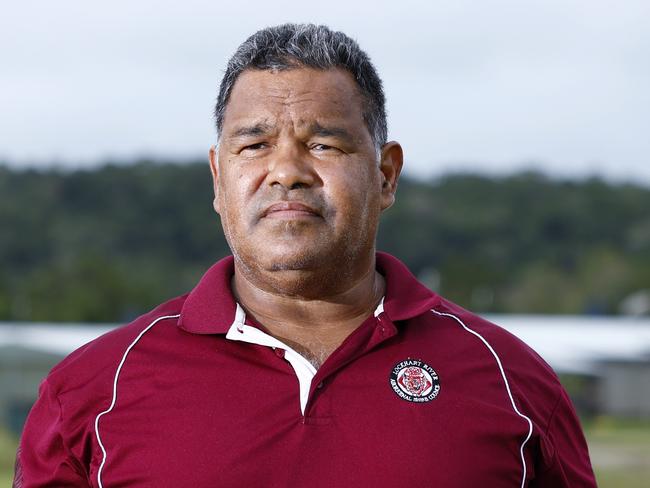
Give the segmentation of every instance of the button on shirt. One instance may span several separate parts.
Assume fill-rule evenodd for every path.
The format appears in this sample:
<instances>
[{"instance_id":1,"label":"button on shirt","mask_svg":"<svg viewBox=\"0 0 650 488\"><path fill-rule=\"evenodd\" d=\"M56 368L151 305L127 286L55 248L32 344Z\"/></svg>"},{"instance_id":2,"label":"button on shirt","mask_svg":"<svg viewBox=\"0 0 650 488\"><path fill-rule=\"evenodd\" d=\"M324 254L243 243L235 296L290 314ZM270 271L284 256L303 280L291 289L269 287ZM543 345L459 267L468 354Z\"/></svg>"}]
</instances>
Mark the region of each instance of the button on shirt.
<instances>
[{"instance_id":1,"label":"button on shirt","mask_svg":"<svg viewBox=\"0 0 650 488\"><path fill-rule=\"evenodd\" d=\"M382 303L316 370L305 358L257 325L233 299L229 283L235 268L231 256L214 265L190 294L171 300L126 326L113 331L80 348L55 367L43 383L24 430L17 460L16 486L167 487L357 487L362 486L385 487L596 487L586 445L571 403L550 367L526 345L500 328L439 297L417 281L401 262L386 254L377 253L377 269L386 278L386 294Z\"/></svg>"}]
</instances>

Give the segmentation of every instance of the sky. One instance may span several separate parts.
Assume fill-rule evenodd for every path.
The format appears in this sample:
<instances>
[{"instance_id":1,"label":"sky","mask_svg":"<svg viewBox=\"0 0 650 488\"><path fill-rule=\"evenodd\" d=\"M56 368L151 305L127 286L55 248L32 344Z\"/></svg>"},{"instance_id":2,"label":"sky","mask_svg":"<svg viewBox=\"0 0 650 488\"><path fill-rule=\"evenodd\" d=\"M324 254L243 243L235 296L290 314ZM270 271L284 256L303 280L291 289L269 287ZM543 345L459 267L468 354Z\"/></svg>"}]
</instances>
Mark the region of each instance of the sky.
<instances>
[{"instance_id":1,"label":"sky","mask_svg":"<svg viewBox=\"0 0 650 488\"><path fill-rule=\"evenodd\" d=\"M419 178L466 170L500 175L524 169L537 169L559 177L601 176L613 181L650 182L650 4L647 0L591 1L553 0L353 1L303 2L249 0L245 2L113 0L109 2L23 0L4 4L0 18L0 160L14 167L39 166L86 167L106 161L150 157L165 159L206 158L209 146L215 142L212 114L217 88L228 58L242 41L259 28L286 22L320 22L355 38L370 56L382 77L388 101L389 137L404 145L406 173Z\"/></svg>"}]
</instances>

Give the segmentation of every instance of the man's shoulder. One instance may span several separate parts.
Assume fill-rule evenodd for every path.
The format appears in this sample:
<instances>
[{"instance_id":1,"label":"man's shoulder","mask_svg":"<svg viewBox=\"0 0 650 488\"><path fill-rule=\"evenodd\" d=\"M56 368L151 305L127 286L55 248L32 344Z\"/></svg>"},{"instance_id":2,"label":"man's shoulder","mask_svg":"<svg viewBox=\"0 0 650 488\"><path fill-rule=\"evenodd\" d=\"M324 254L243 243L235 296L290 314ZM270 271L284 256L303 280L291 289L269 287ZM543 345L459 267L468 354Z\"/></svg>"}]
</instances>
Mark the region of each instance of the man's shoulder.
<instances>
[{"instance_id":1,"label":"man's shoulder","mask_svg":"<svg viewBox=\"0 0 650 488\"><path fill-rule=\"evenodd\" d=\"M103 383L111 380L122 358L129 348L138 338L159 322L165 320L171 320L175 327L187 295L183 295L167 301L132 321L103 334L72 352L53 368L46 379L50 386L58 393L64 393L68 391L87 386L89 382Z\"/></svg>"},{"instance_id":2,"label":"man's shoulder","mask_svg":"<svg viewBox=\"0 0 650 488\"><path fill-rule=\"evenodd\" d=\"M553 369L535 350L515 335L501 326L458 305L443 298L437 307L432 310L433 314L441 317L445 317L452 321L486 349L506 367L516 365L520 367L527 366L540 369L547 373L554 375Z\"/></svg>"},{"instance_id":3,"label":"man's shoulder","mask_svg":"<svg viewBox=\"0 0 650 488\"><path fill-rule=\"evenodd\" d=\"M506 329L455 304L443 299L438 307L431 312L452 321L460 328L474 345L472 354L480 354L486 363L491 363L502 378L503 382L516 401L543 423L550 417L557 401L563 392L563 388L555 371L534 349ZM464 361L471 361L470 355L466 355Z\"/></svg>"}]
</instances>

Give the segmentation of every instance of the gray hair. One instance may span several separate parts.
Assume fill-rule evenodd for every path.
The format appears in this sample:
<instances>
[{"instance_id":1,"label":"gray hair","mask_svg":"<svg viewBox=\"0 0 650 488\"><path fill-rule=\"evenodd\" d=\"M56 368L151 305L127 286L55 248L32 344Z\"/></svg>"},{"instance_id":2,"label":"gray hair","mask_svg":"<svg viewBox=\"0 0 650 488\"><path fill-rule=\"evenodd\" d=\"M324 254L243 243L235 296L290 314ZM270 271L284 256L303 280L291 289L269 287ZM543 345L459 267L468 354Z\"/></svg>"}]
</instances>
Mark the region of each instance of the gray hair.
<instances>
[{"instance_id":1,"label":"gray hair","mask_svg":"<svg viewBox=\"0 0 650 488\"><path fill-rule=\"evenodd\" d=\"M349 71L354 77L364 99L363 108L363 116L374 143L379 148L387 141L387 126L384 95L381 81L367 54L361 50L357 42L341 32L334 32L324 25L304 24L285 24L278 26L265 28L255 33L242 43L229 61L221 83L214 113L218 137L221 135L225 110L234 85L240 74L248 69L281 71L301 67L306 67L324 70L338 67Z\"/></svg>"}]
</instances>

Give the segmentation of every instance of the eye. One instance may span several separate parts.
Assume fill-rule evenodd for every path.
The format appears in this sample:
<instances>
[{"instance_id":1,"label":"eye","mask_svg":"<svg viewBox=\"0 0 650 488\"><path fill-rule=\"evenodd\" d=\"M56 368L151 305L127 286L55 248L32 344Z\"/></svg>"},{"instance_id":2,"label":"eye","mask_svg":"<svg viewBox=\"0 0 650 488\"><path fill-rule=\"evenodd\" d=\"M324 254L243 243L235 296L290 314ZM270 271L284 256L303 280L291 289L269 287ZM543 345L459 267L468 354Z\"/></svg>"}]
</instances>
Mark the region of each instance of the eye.
<instances>
[{"instance_id":1,"label":"eye","mask_svg":"<svg viewBox=\"0 0 650 488\"><path fill-rule=\"evenodd\" d=\"M266 142L259 142L244 146L239 150L239 154L245 157L256 157L262 155L269 146Z\"/></svg>"},{"instance_id":2,"label":"eye","mask_svg":"<svg viewBox=\"0 0 650 488\"><path fill-rule=\"evenodd\" d=\"M337 150L335 147L324 144L315 144L311 146L311 149L319 152L328 151L333 151Z\"/></svg>"},{"instance_id":3,"label":"eye","mask_svg":"<svg viewBox=\"0 0 650 488\"><path fill-rule=\"evenodd\" d=\"M266 147L266 144L262 142L257 143L253 144L244 147L242 150L249 150L253 151L263 149Z\"/></svg>"}]
</instances>

